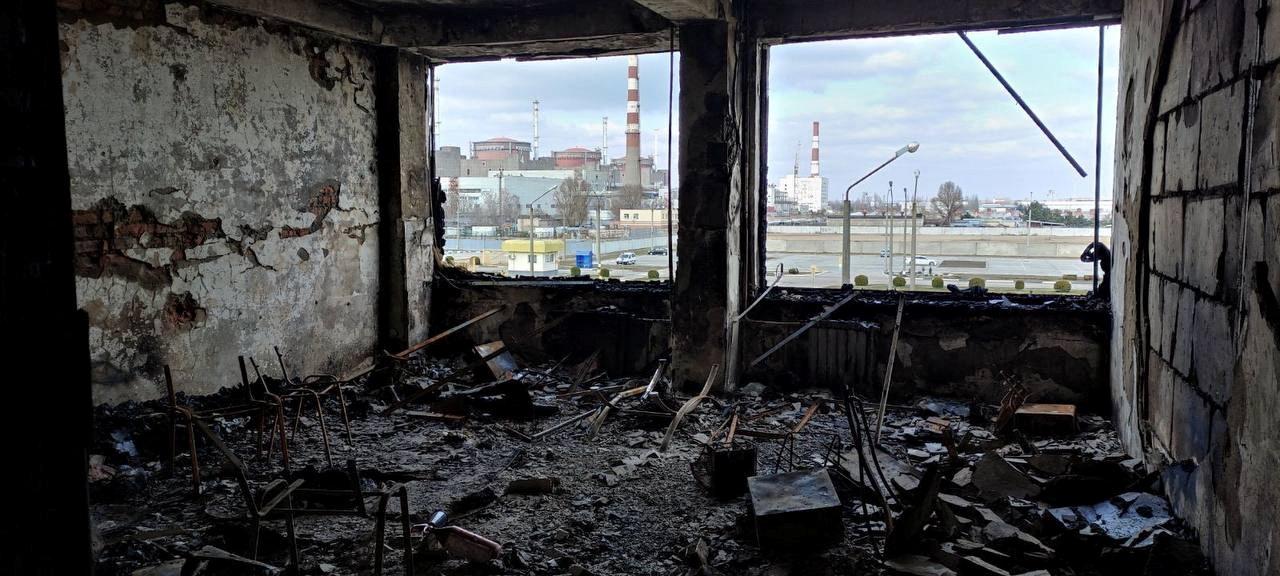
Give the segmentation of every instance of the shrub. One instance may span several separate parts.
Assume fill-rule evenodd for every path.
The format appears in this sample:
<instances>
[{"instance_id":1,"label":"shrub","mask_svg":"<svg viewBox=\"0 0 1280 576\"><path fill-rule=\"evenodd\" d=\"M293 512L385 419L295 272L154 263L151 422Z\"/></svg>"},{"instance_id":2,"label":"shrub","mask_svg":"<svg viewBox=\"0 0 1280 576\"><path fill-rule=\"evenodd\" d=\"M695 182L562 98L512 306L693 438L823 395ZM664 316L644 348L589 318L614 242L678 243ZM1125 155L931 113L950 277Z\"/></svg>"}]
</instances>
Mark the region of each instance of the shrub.
<instances>
[{"instance_id":1,"label":"shrub","mask_svg":"<svg viewBox=\"0 0 1280 576\"><path fill-rule=\"evenodd\" d=\"M932 288L944 288L944 280L942 276L934 276L931 281Z\"/></svg>"},{"instance_id":2,"label":"shrub","mask_svg":"<svg viewBox=\"0 0 1280 576\"><path fill-rule=\"evenodd\" d=\"M446 264L452 266L454 263L454 257L450 255L451 256L446 256L445 259Z\"/></svg>"},{"instance_id":3,"label":"shrub","mask_svg":"<svg viewBox=\"0 0 1280 576\"><path fill-rule=\"evenodd\" d=\"M1078 276L1075 274L1066 274L1062 275L1062 280L1072 281L1073 280L1077 280Z\"/></svg>"},{"instance_id":4,"label":"shrub","mask_svg":"<svg viewBox=\"0 0 1280 576\"><path fill-rule=\"evenodd\" d=\"M604 278L609 278L610 272L608 268L601 267L598 272L599 277Z\"/></svg>"},{"instance_id":5,"label":"shrub","mask_svg":"<svg viewBox=\"0 0 1280 576\"><path fill-rule=\"evenodd\" d=\"M1014 285L1014 289L1021 290L1025 289L1025 282L1022 280L1016 280Z\"/></svg>"},{"instance_id":6,"label":"shrub","mask_svg":"<svg viewBox=\"0 0 1280 576\"><path fill-rule=\"evenodd\" d=\"M572 277L576 277L581 275L581 270L578 266L574 266L569 269L569 275Z\"/></svg>"},{"instance_id":7,"label":"shrub","mask_svg":"<svg viewBox=\"0 0 1280 576\"><path fill-rule=\"evenodd\" d=\"M892 280L892 285L895 287L905 287L907 283L906 279L901 276L895 276Z\"/></svg>"},{"instance_id":8,"label":"shrub","mask_svg":"<svg viewBox=\"0 0 1280 576\"><path fill-rule=\"evenodd\" d=\"M796 267L792 267L787 270L788 275L789 274L800 274L800 270Z\"/></svg>"},{"instance_id":9,"label":"shrub","mask_svg":"<svg viewBox=\"0 0 1280 576\"><path fill-rule=\"evenodd\" d=\"M1072 289L1072 285L1070 281L1064 279L1056 281L1053 286L1054 290L1060 292L1068 292Z\"/></svg>"},{"instance_id":10,"label":"shrub","mask_svg":"<svg viewBox=\"0 0 1280 576\"><path fill-rule=\"evenodd\" d=\"M971 288L976 287L980 287L985 288L985 279L978 277L973 277L969 279L968 286Z\"/></svg>"},{"instance_id":11,"label":"shrub","mask_svg":"<svg viewBox=\"0 0 1280 576\"><path fill-rule=\"evenodd\" d=\"M647 274L647 277L651 280L655 280L659 279L659 272L656 270L649 270Z\"/></svg>"},{"instance_id":12,"label":"shrub","mask_svg":"<svg viewBox=\"0 0 1280 576\"><path fill-rule=\"evenodd\" d=\"M470 259L472 265L473 265L477 266L481 264L481 259L477 256L472 256Z\"/></svg>"},{"instance_id":13,"label":"shrub","mask_svg":"<svg viewBox=\"0 0 1280 576\"><path fill-rule=\"evenodd\" d=\"M857 286L869 286L869 280L866 275L857 275L854 279L854 284Z\"/></svg>"}]
</instances>

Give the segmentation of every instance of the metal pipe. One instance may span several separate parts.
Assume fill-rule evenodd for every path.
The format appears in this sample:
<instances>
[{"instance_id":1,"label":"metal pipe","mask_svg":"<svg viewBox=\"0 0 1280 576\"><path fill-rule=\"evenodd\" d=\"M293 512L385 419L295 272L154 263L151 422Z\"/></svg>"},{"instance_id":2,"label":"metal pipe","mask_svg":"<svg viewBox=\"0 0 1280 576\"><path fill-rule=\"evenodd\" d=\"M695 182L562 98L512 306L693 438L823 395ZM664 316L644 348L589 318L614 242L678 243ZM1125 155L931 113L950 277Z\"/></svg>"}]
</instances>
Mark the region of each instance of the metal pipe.
<instances>
[{"instance_id":1,"label":"metal pipe","mask_svg":"<svg viewBox=\"0 0 1280 576\"><path fill-rule=\"evenodd\" d=\"M842 280L841 285L846 286L850 284L850 252L851 230L851 204L846 194L842 204L843 210L842 249L842 262L841 266L842 274Z\"/></svg>"},{"instance_id":2,"label":"metal pipe","mask_svg":"<svg viewBox=\"0 0 1280 576\"><path fill-rule=\"evenodd\" d=\"M1095 142L1095 200L1094 223L1094 247L1099 243L1100 213L1100 170L1102 146L1101 141L1103 101L1104 46L1105 40L1105 27L1099 27L1097 71L1097 88L1096 111ZM1093 289L1095 296L1098 288L1099 264L1096 258L1093 263Z\"/></svg>"},{"instance_id":3,"label":"metal pipe","mask_svg":"<svg viewBox=\"0 0 1280 576\"><path fill-rule=\"evenodd\" d=\"M1024 111L1079 174L1082 178L1088 175L1085 171L1015 90L963 31L956 32L960 37L995 77Z\"/></svg>"}]
</instances>

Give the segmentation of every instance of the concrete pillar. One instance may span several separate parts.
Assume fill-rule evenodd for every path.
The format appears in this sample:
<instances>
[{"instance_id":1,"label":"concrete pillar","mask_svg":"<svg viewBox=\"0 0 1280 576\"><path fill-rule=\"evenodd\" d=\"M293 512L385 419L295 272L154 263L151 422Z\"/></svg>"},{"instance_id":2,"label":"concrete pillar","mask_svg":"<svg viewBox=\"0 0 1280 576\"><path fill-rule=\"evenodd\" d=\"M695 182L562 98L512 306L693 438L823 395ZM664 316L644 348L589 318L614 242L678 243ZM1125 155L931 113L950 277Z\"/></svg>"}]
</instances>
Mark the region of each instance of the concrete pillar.
<instances>
[{"instance_id":1,"label":"concrete pillar","mask_svg":"<svg viewBox=\"0 0 1280 576\"><path fill-rule=\"evenodd\" d=\"M426 66L423 58L394 48L384 48L378 55L376 87L379 206L380 277L379 318L380 345L385 349L398 350L427 336L431 280L434 268L435 240L431 180L428 167Z\"/></svg>"},{"instance_id":2,"label":"concrete pillar","mask_svg":"<svg viewBox=\"0 0 1280 576\"><path fill-rule=\"evenodd\" d=\"M677 386L700 387L713 364L721 365L720 375L730 371L729 341L731 313L738 306L741 244L737 237L742 215L732 209L741 202L740 138L728 139L727 126L738 126L739 115L730 71L736 70L737 56L729 24L722 21L696 21L681 26L679 181L678 263L672 305L672 379Z\"/></svg>"},{"instance_id":3,"label":"concrete pillar","mask_svg":"<svg viewBox=\"0 0 1280 576\"><path fill-rule=\"evenodd\" d=\"M0 475L0 493L6 494L9 520L0 532L5 552L0 554L0 574L89 574L92 570L86 470L92 417L87 316L76 309L70 191L59 57L59 38L56 3L36 0L12 0L0 4L0 72L7 81L0 85L0 118L7 136L0 144L0 192L8 217L0 232L0 325L10 329L4 347L6 417L0 419L0 433L6 440L7 471Z\"/></svg>"}]
</instances>

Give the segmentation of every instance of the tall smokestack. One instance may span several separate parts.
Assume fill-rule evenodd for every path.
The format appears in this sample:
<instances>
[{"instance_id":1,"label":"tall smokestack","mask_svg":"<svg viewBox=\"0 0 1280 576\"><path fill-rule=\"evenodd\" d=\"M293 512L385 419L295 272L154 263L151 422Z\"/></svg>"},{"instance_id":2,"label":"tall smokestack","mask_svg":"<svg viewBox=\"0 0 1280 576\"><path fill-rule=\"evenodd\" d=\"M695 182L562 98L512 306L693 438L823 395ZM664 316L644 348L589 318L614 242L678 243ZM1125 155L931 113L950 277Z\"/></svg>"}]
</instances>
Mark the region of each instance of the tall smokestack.
<instances>
[{"instance_id":1,"label":"tall smokestack","mask_svg":"<svg viewBox=\"0 0 1280 576\"><path fill-rule=\"evenodd\" d=\"M601 161L601 166L607 166L609 157L608 148L608 117L606 116L602 118L602 133L603 141Z\"/></svg>"},{"instance_id":2,"label":"tall smokestack","mask_svg":"<svg viewBox=\"0 0 1280 576\"><path fill-rule=\"evenodd\" d=\"M533 107L533 136L531 154L531 159L535 159L538 158L539 137L539 101L537 100L532 101Z\"/></svg>"},{"instance_id":3,"label":"tall smokestack","mask_svg":"<svg viewBox=\"0 0 1280 576\"><path fill-rule=\"evenodd\" d=\"M623 182L624 186L633 186L637 187L641 185L640 166L640 125L639 102L638 56L633 55L628 57L627 100L626 151L626 161Z\"/></svg>"},{"instance_id":4,"label":"tall smokestack","mask_svg":"<svg viewBox=\"0 0 1280 576\"><path fill-rule=\"evenodd\" d=\"M820 166L819 161L819 121L814 121L812 125L811 161L810 164L810 177L819 177L819 170Z\"/></svg>"}]
</instances>

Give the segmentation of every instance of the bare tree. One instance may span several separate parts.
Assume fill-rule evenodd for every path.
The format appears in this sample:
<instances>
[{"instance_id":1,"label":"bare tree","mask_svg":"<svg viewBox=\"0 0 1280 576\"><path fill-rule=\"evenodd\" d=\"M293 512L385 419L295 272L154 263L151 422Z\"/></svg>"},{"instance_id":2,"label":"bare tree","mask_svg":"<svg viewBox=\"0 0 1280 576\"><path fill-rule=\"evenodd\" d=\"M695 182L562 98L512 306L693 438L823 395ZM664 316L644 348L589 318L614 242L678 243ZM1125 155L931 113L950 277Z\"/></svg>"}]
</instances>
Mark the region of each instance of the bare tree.
<instances>
[{"instance_id":1,"label":"bare tree","mask_svg":"<svg viewBox=\"0 0 1280 576\"><path fill-rule=\"evenodd\" d=\"M612 203L615 210L628 209L636 209L643 208L645 201L644 190L641 186L624 186L617 191Z\"/></svg>"},{"instance_id":2,"label":"bare tree","mask_svg":"<svg viewBox=\"0 0 1280 576\"><path fill-rule=\"evenodd\" d=\"M507 221L516 220L520 215L521 207L518 199L514 194L508 193L500 194L496 191L488 191L483 194L480 201L475 210L476 221L501 227Z\"/></svg>"},{"instance_id":3,"label":"bare tree","mask_svg":"<svg viewBox=\"0 0 1280 576\"><path fill-rule=\"evenodd\" d=\"M579 176L564 178L554 195L555 204L563 225L573 227L582 225L588 215L589 203L590 184Z\"/></svg>"},{"instance_id":4,"label":"bare tree","mask_svg":"<svg viewBox=\"0 0 1280 576\"><path fill-rule=\"evenodd\" d=\"M940 185L937 194L931 201L932 207L939 217L943 226L949 225L960 217L964 210L964 195L961 187L951 181L947 181Z\"/></svg>"}]
</instances>

